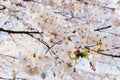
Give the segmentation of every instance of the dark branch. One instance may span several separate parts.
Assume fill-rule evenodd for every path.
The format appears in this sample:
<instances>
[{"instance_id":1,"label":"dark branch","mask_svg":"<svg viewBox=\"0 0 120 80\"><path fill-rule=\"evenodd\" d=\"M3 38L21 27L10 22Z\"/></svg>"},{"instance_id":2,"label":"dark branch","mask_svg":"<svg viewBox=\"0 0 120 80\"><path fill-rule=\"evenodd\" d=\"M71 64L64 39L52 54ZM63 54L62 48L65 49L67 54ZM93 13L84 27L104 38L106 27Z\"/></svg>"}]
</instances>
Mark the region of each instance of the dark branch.
<instances>
[{"instance_id":1,"label":"dark branch","mask_svg":"<svg viewBox=\"0 0 120 80\"><path fill-rule=\"evenodd\" d=\"M120 58L120 55L116 55L104 53L99 50L100 51L96 51L89 49L89 51L92 51L98 54L105 55L103 56L108 56L116 58Z\"/></svg>"},{"instance_id":2,"label":"dark branch","mask_svg":"<svg viewBox=\"0 0 120 80\"><path fill-rule=\"evenodd\" d=\"M114 11L115 9L115 8L104 6L101 7L103 8L110 9Z\"/></svg>"},{"instance_id":3,"label":"dark branch","mask_svg":"<svg viewBox=\"0 0 120 80\"><path fill-rule=\"evenodd\" d=\"M95 29L94 30L94 31L98 31L106 29L113 27L111 25L106 27Z\"/></svg>"},{"instance_id":4,"label":"dark branch","mask_svg":"<svg viewBox=\"0 0 120 80\"><path fill-rule=\"evenodd\" d=\"M13 80L15 79L11 78L0 77L0 79L5 80ZM26 80L28 79L22 78L15 78L18 79L22 80Z\"/></svg>"},{"instance_id":5,"label":"dark branch","mask_svg":"<svg viewBox=\"0 0 120 80\"><path fill-rule=\"evenodd\" d=\"M28 35L40 42L45 45L49 48L49 46L45 41L44 43L43 39L37 38L31 34L29 33Z\"/></svg>"},{"instance_id":6,"label":"dark branch","mask_svg":"<svg viewBox=\"0 0 120 80\"><path fill-rule=\"evenodd\" d=\"M0 28L0 31L9 33L10 34L42 34L44 32L34 31L16 31L10 30L6 30L2 28Z\"/></svg>"},{"instance_id":7,"label":"dark branch","mask_svg":"<svg viewBox=\"0 0 120 80\"><path fill-rule=\"evenodd\" d=\"M16 57L8 55L0 54L0 56L3 56L15 59L19 59Z\"/></svg>"},{"instance_id":8,"label":"dark branch","mask_svg":"<svg viewBox=\"0 0 120 80\"><path fill-rule=\"evenodd\" d=\"M56 45L59 45L63 42L61 40L57 42L53 42L54 44L50 47L48 49L45 53L46 53ZM53 53L55 52L53 51L52 51Z\"/></svg>"},{"instance_id":9,"label":"dark branch","mask_svg":"<svg viewBox=\"0 0 120 80\"><path fill-rule=\"evenodd\" d=\"M68 17L68 13L58 12L53 12L56 14L60 14L60 15L65 17L66 19L64 20L68 20L66 21L73 19L73 18L78 19L80 19L84 17L79 17L75 16L71 11L71 13L70 15L69 13L70 17Z\"/></svg>"},{"instance_id":10,"label":"dark branch","mask_svg":"<svg viewBox=\"0 0 120 80\"><path fill-rule=\"evenodd\" d=\"M120 58L120 55L115 55L103 53L97 53L102 55L109 56L119 58Z\"/></svg>"},{"instance_id":11,"label":"dark branch","mask_svg":"<svg viewBox=\"0 0 120 80\"><path fill-rule=\"evenodd\" d=\"M15 3L16 6L19 6L25 8L25 6L20 3Z\"/></svg>"},{"instance_id":12,"label":"dark branch","mask_svg":"<svg viewBox=\"0 0 120 80\"><path fill-rule=\"evenodd\" d=\"M51 47L44 41L42 39L38 38L37 38L31 34L42 34L44 32L35 31L31 32L33 31L29 32L31 31L16 31L10 30L6 30L2 28L0 28L0 31L5 32L11 34L26 34L37 40L46 46L48 49L49 50L54 54L56 53L50 48L55 47L54 46L54 45Z\"/></svg>"},{"instance_id":13,"label":"dark branch","mask_svg":"<svg viewBox=\"0 0 120 80\"><path fill-rule=\"evenodd\" d=\"M27 34L30 36L40 42L48 48L47 52L50 51L55 55L56 54L51 48L45 41L42 40L44 39L37 38L31 34Z\"/></svg>"},{"instance_id":14,"label":"dark branch","mask_svg":"<svg viewBox=\"0 0 120 80\"><path fill-rule=\"evenodd\" d=\"M62 42L62 40L61 40L57 42L52 42L54 43L50 48L54 47L56 45L60 45Z\"/></svg>"},{"instance_id":15,"label":"dark branch","mask_svg":"<svg viewBox=\"0 0 120 80\"><path fill-rule=\"evenodd\" d=\"M120 47L114 47L110 49L100 50L97 52L109 51L115 49L120 49Z\"/></svg>"}]
</instances>

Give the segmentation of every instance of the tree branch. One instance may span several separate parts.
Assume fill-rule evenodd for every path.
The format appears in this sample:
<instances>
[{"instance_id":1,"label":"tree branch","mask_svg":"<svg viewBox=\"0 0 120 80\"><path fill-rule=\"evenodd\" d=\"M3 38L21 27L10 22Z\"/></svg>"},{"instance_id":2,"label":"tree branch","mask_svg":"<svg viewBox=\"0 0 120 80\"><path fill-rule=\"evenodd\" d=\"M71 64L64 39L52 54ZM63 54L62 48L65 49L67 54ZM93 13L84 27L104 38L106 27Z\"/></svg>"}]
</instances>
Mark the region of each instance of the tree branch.
<instances>
[{"instance_id":1,"label":"tree branch","mask_svg":"<svg viewBox=\"0 0 120 80\"><path fill-rule=\"evenodd\" d=\"M115 10L115 8L104 6L102 6L102 8L111 9L111 10Z\"/></svg>"},{"instance_id":2,"label":"tree branch","mask_svg":"<svg viewBox=\"0 0 120 80\"><path fill-rule=\"evenodd\" d=\"M95 29L93 30L95 31L99 31L109 28L113 27L111 25L106 27Z\"/></svg>"},{"instance_id":3,"label":"tree branch","mask_svg":"<svg viewBox=\"0 0 120 80\"><path fill-rule=\"evenodd\" d=\"M98 54L105 55L103 56L108 56L116 58L120 58L120 55L116 55L104 53L99 51L95 51L90 49L89 51L92 51Z\"/></svg>"},{"instance_id":4,"label":"tree branch","mask_svg":"<svg viewBox=\"0 0 120 80\"><path fill-rule=\"evenodd\" d=\"M56 54L46 42L39 38L37 38L31 34L27 34L30 36L43 44L48 48L47 52L50 51L55 55L56 55Z\"/></svg>"},{"instance_id":5,"label":"tree branch","mask_svg":"<svg viewBox=\"0 0 120 80\"><path fill-rule=\"evenodd\" d=\"M102 50L95 51L90 48L92 46L85 46L85 47L88 51L92 51L98 54L104 55L105 56L109 56L113 57L120 58L120 55L116 55L103 53L103 51L105 51L106 50ZM114 47L111 49L106 49L107 52L108 51L115 49L120 49L120 47Z\"/></svg>"},{"instance_id":6,"label":"tree branch","mask_svg":"<svg viewBox=\"0 0 120 80\"><path fill-rule=\"evenodd\" d=\"M16 31L10 30L6 30L2 28L0 28L0 31L9 33L10 34L42 34L44 32L34 31Z\"/></svg>"},{"instance_id":7,"label":"tree branch","mask_svg":"<svg viewBox=\"0 0 120 80\"><path fill-rule=\"evenodd\" d=\"M26 34L37 40L43 44L48 48L48 50L52 51L52 52L55 56L55 52L51 49L54 45L51 47L45 42L41 39L39 38L37 38L31 34L42 34L44 32L34 31L16 31L10 30L6 30L2 28L0 28L0 31L5 32L11 34Z\"/></svg>"},{"instance_id":8,"label":"tree branch","mask_svg":"<svg viewBox=\"0 0 120 80\"><path fill-rule=\"evenodd\" d=\"M120 55L115 55L103 53L99 52L101 53L97 53L102 55L109 56L119 58L120 58Z\"/></svg>"},{"instance_id":9,"label":"tree branch","mask_svg":"<svg viewBox=\"0 0 120 80\"><path fill-rule=\"evenodd\" d=\"M8 78L0 77L0 79L5 80L13 80L13 78ZM18 79L22 80L26 80L28 79L20 78L15 78Z\"/></svg>"},{"instance_id":10,"label":"tree branch","mask_svg":"<svg viewBox=\"0 0 120 80\"><path fill-rule=\"evenodd\" d=\"M0 56L2 56L9 57L15 59L19 59L16 57L8 55L0 54Z\"/></svg>"}]
</instances>

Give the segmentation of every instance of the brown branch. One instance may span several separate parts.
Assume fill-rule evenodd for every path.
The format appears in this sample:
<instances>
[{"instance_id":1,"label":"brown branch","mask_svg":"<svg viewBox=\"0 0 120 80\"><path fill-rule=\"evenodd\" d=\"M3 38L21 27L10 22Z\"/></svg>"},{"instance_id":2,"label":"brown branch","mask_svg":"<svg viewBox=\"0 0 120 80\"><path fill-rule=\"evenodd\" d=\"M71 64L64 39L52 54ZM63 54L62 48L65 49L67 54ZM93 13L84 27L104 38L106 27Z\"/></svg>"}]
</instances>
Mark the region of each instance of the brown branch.
<instances>
[{"instance_id":1,"label":"brown branch","mask_svg":"<svg viewBox=\"0 0 120 80\"><path fill-rule=\"evenodd\" d=\"M13 78L10 78L0 77L0 79L5 80L13 80ZM28 79L22 78L15 78L18 79L22 80L26 80Z\"/></svg>"},{"instance_id":2,"label":"brown branch","mask_svg":"<svg viewBox=\"0 0 120 80\"><path fill-rule=\"evenodd\" d=\"M84 49L85 47L88 51L92 51L98 54L104 55L105 56L109 56L117 58L120 58L120 55L115 55L111 54L103 53L103 51L109 51L115 49L120 49L120 47L114 47L111 49L101 50L95 51L91 49L91 46L85 46Z\"/></svg>"},{"instance_id":3,"label":"brown branch","mask_svg":"<svg viewBox=\"0 0 120 80\"><path fill-rule=\"evenodd\" d=\"M100 31L106 29L113 27L111 25L106 27L95 29L93 30L95 31Z\"/></svg>"},{"instance_id":4,"label":"brown branch","mask_svg":"<svg viewBox=\"0 0 120 80\"><path fill-rule=\"evenodd\" d=\"M46 53L56 45L58 45L62 43L61 39L60 41L56 42L52 42L55 43L50 47L48 49L45 53ZM52 52L54 52L53 50Z\"/></svg>"},{"instance_id":5,"label":"brown branch","mask_svg":"<svg viewBox=\"0 0 120 80\"><path fill-rule=\"evenodd\" d=\"M96 51L89 49L89 51L92 51L98 54L105 55L103 56L108 56L116 58L120 58L120 55L116 55L104 53L99 51Z\"/></svg>"},{"instance_id":6,"label":"brown branch","mask_svg":"<svg viewBox=\"0 0 120 80\"><path fill-rule=\"evenodd\" d=\"M115 49L120 49L120 47L114 47L110 49L100 50L97 52L108 51Z\"/></svg>"},{"instance_id":7,"label":"brown branch","mask_svg":"<svg viewBox=\"0 0 120 80\"><path fill-rule=\"evenodd\" d=\"M119 58L120 58L120 55L115 55L103 53L97 53L99 54L112 57Z\"/></svg>"},{"instance_id":8,"label":"brown branch","mask_svg":"<svg viewBox=\"0 0 120 80\"><path fill-rule=\"evenodd\" d=\"M42 34L44 32L34 31L16 31L10 30L6 30L2 28L0 28L0 31L5 32L11 34L26 34L37 40L46 46L48 49L49 50L55 55L55 53L51 48L46 42L39 38L37 38L31 34ZM53 44L52 48L54 46Z\"/></svg>"},{"instance_id":9,"label":"brown branch","mask_svg":"<svg viewBox=\"0 0 120 80\"><path fill-rule=\"evenodd\" d=\"M16 31L10 30L6 30L2 28L0 28L1 33L2 32L6 32L10 34L42 34L44 32L34 31Z\"/></svg>"},{"instance_id":10,"label":"brown branch","mask_svg":"<svg viewBox=\"0 0 120 80\"><path fill-rule=\"evenodd\" d=\"M46 42L39 38L37 38L31 34L27 34L30 36L43 44L48 48L47 52L50 51L55 55L56 55L56 54Z\"/></svg>"},{"instance_id":11,"label":"brown branch","mask_svg":"<svg viewBox=\"0 0 120 80\"><path fill-rule=\"evenodd\" d=\"M39 38L37 38L31 34L29 33L28 35L40 42L48 47L49 47L49 46L46 42Z\"/></svg>"},{"instance_id":12,"label":"brown branch","mask_svg":"<svg viewBox=\"0 0 120 80\"><path fill-rule=\"evenodd\" d=\"M53 42L54 44L49 48L55 47L53 46L58 45L62 43L62 40L61 40L57 42Z\"/></svg>"},{"instance_id":13,"label":"brown branch","mask_svg":"<svg viewBox=\"0 0 120 80\"><path fill-rule=\"evenodd\" d=\"M69 14L70 16L69 18L68 15L67 17L68 13L60 12L55 12L53 13L58 14L65 17L65 21L66 19L67 21L73 19L73 18L78 19L84 18L82 17L78 17L76 16L72 13Z\"/></svg>"},{"instance_id":14,"label":"brown branch","mask_svg":"<svg viewBox=\"0 0 120 80\"><path fill-rule=\"evenodd\" d=\"M110 9L114 11L115 9L115 8L104 6L101 7L103 8Z\"/></svg>"},{"instance_id":15,"label":"brown branch","mask_svg":"<svg viewBox=\"0 0 120 80\"><path fill-rule=\"evenodd\" d=\"M16 6L21 6L19 7L27 8L25 6L20 3L15 3Z\"/></svg>"},{"instance_id":16,"label":"brown branch","mask_svg":"<svg viewBox=\"0 0 120 80\"><path fill-rule=\"evenodd\" d=\"M0 54L0 56L3 56L15 59L19 59L16 57L8 55Z\"/></svg>"}]
</instances>

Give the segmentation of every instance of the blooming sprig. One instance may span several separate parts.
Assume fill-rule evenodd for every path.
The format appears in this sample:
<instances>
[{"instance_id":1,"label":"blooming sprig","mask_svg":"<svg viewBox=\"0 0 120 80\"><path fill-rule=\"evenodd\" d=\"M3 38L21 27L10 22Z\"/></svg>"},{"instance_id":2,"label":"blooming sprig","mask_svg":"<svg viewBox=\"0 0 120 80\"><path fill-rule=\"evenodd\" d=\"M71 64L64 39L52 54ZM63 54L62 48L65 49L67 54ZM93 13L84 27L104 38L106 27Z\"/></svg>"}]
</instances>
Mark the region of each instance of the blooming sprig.
<instances>
[{"instance_id":1,"label":"blooming sprig","mask_svg":"<svg viewBox=\"0 0 120 80\"><path fill-rule=\"evenodd\" d=\"M88 59L89 55L88 57L88 50L84 48L85 49L80 50L76 48L75 48L73 52L74 56L75 55L73 59L73 60L77 61L75 60L78 60L79 57L86 58Z\"/></svg>"},{"instance_id":2,"label":"blooming sprig","mask_svg":"<svg viewBox=\"0 0 120 80\"><path fill-rule=\"evenodd\" d=\"M80 58L79 57L88 59L89 60L89 56L88 52L90 52L85 48L81 49L81 50L75 47L74 51L73 52L74 56L71 58L76 61ZM96 69L94 65L93 65L91 61L89 61L90 66L90 68L94 71L96 71Z\"/></svg>"}]
</instances>

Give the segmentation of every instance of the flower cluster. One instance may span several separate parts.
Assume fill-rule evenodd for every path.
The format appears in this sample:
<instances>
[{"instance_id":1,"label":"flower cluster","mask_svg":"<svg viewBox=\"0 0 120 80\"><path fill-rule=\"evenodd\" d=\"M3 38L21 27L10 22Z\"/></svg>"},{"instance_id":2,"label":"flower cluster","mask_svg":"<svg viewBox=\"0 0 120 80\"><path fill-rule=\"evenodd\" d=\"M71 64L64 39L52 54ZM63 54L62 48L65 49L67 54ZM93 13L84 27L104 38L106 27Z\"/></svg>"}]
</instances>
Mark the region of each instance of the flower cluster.
<instances>
[{"instance_id":1,"label":"flower cluster","mask_svg":"<svg viewBox=\"0 0 120 80\"><path fill-rule=\"evenodd\" d=\"M44 71L50 68L50 66L51 68L53 64L51 60L48 56L40 56L35 53L30 53L30 55L26 55L21 57L20 62L21 65L22 63L22 66L25 72L29 74L30 75L36 75L40 74ZM42 64L42 65L41 66L41 64Z\"/></svg>"}]
</instances>

